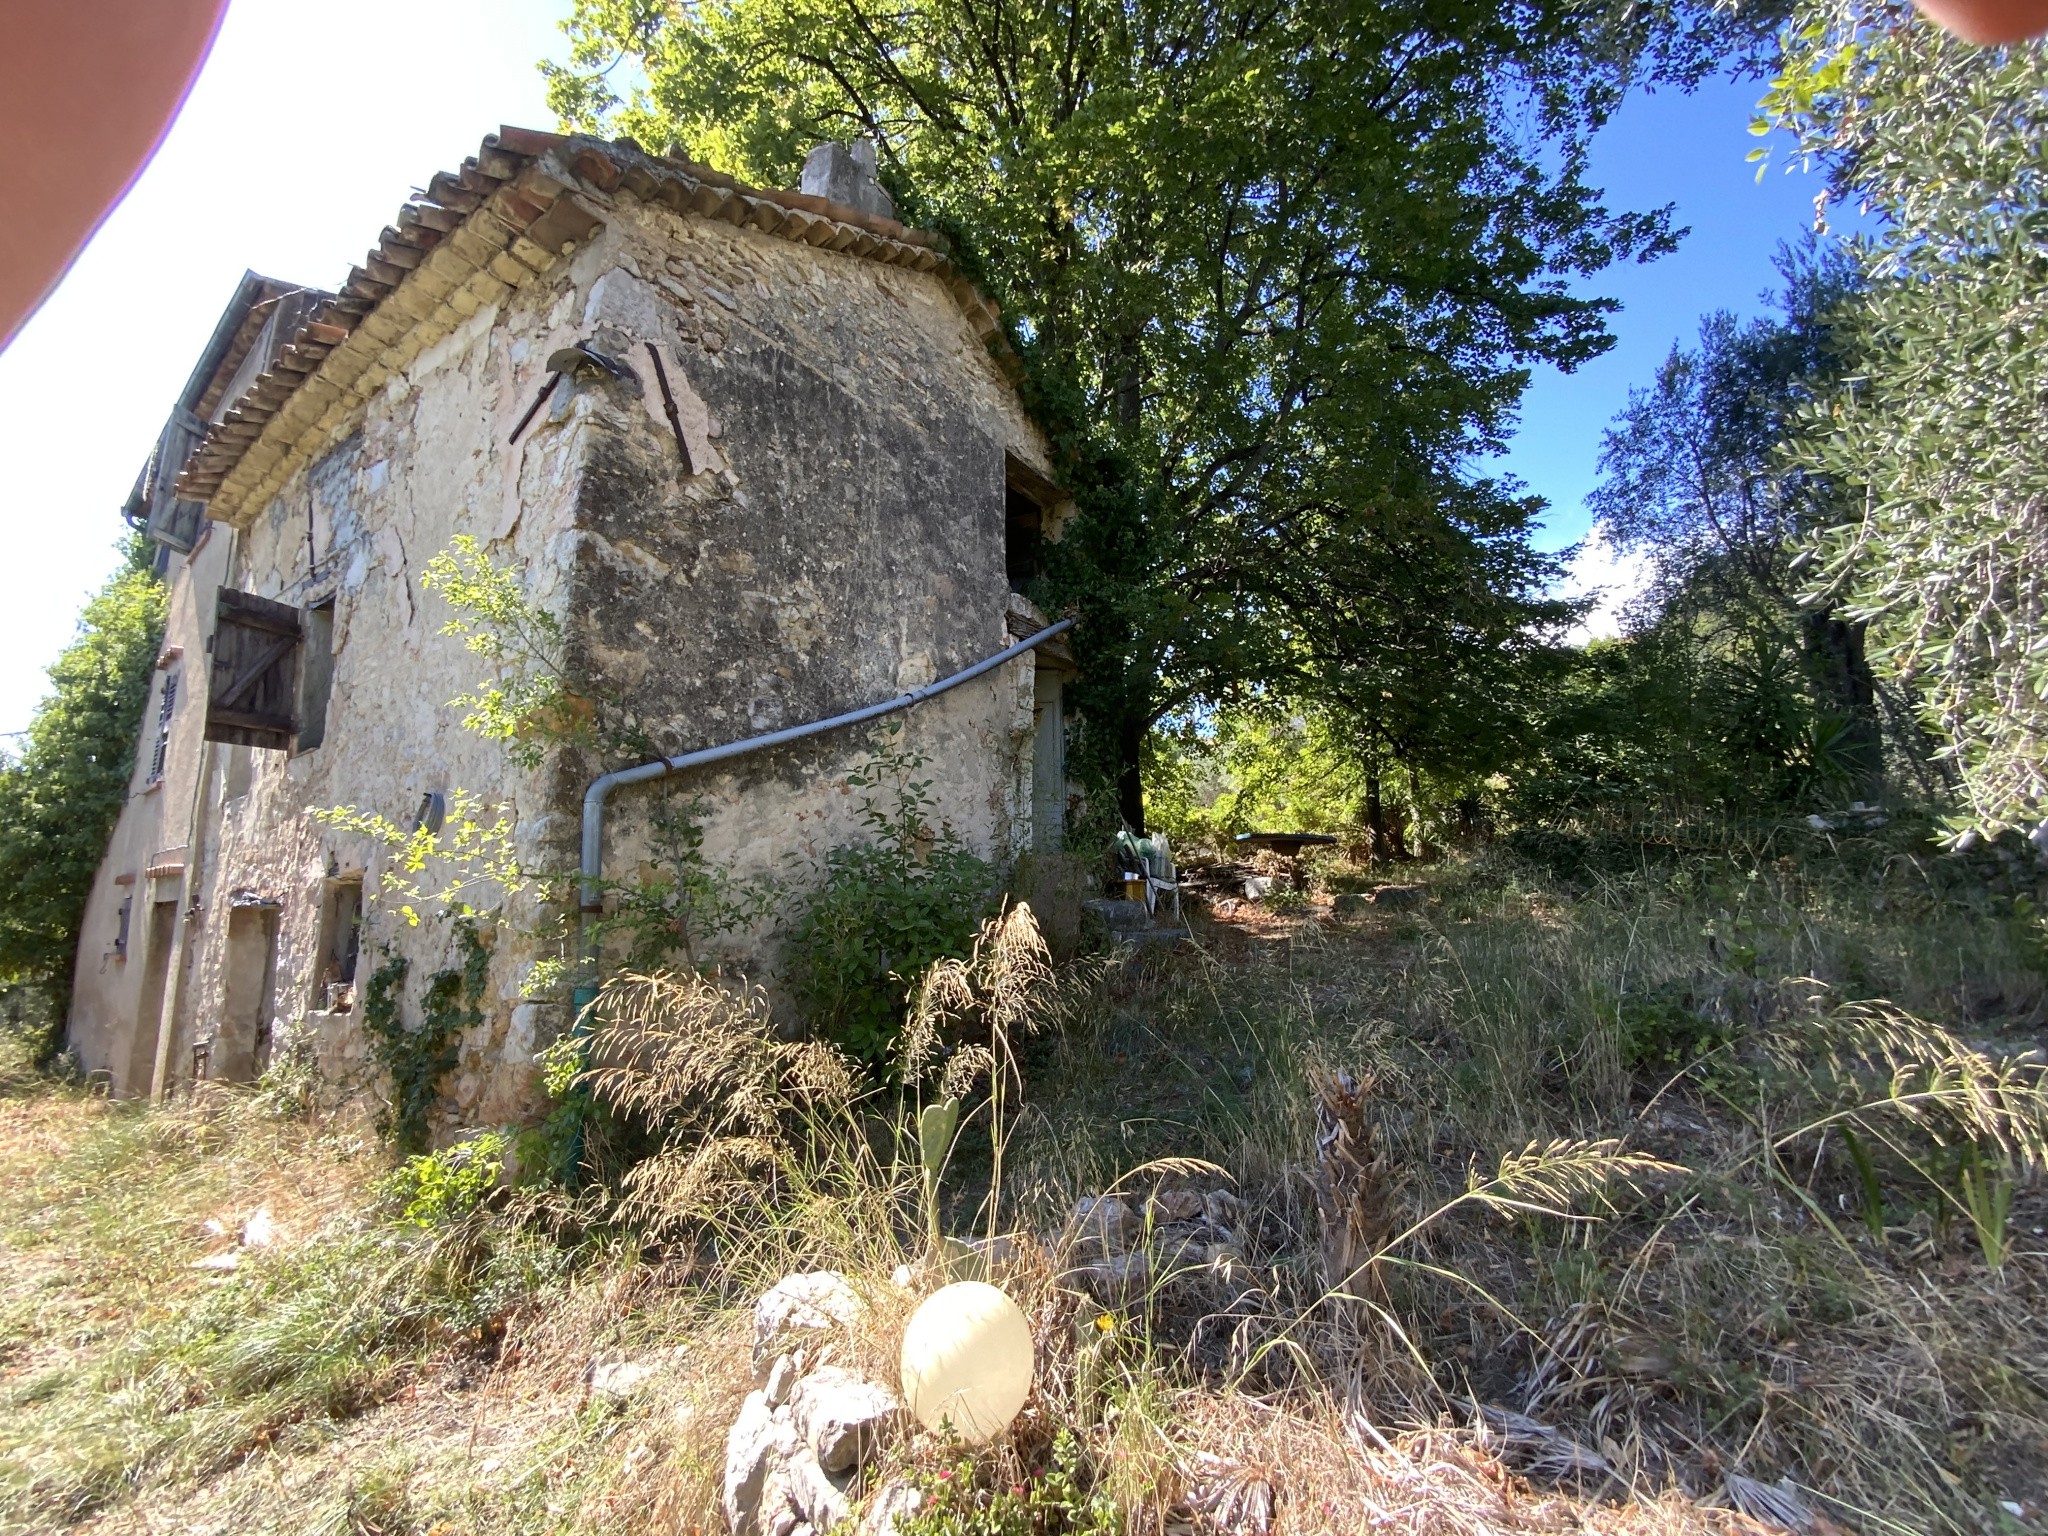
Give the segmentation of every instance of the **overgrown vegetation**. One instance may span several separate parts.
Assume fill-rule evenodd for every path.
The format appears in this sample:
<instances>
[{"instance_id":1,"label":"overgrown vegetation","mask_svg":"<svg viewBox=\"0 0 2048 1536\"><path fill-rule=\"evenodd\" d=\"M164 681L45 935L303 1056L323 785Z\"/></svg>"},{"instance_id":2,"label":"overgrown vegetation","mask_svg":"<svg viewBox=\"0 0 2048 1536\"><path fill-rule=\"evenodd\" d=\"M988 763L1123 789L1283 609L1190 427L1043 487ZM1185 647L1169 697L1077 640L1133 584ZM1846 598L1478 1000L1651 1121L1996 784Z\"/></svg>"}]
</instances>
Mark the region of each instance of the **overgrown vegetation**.
<instances>
[{"instance_id":1,"label":"overgrown vegetation","mask_svg":"<svg viewBox=\"0 0 2048 1536\"><path fill-rule=\"evenodd\" d=\"M2041 399L2031 383L2029 342L2043 302L2041 255L2032 229L2041 207L2048 49L2041 42L1977 49L1916 18L1907 5L1803 0L1762 112L1826 170L1835 200L1870 213L1870 232L1849 246L1863 290L1833 316L1843 351L1836 385L1815 403L1785 446L1794 465L1846 487L1849 510L1815 546L1807 593L1870 626L1879 663L1909 691L1964 789L1953 830L1988 836L2015 829L2048 843L2048 691L2048 616L2040 581L2048 562Z\"/></svg>"},{"instance_id":2,"label":"overgrown vegetation","mask_svg":"<svg viewBox=\"0 0 2048 1536\"><path fill-rule=\"evenodd\" d=\"M79 1089L28 1078L14 1069L0 1103L0 1265L6 1301L0 1316L0 1529L41 1531L69 1525L148 1486L210 1478L268 1447L319 1444L322 1428L372 1407L413 1381L427 1361L489 1355L509 1310L538 1293L568 1256L515 1226L406 1229L383 1220L371 1189L381 1161L356 1131L274 1114L262 1096L213 1095L170 1109L112 1105Z\"/></svg>"},{"instance_id":3,"label":"overgrown vegetation","mask_svg":"<svg viewBox=\"0 0 2048 1536\"><path fill-rule=\"evenodd\" d=\"M866 838L827 851L822 880L804 898L784 943L788 981L817 1033L863 1063L885 1067L896 1052L908 996L936 960L964 955L994 894L995 869L968 849L953 828L934 819L930 780L915 778L925 761L884 732L875 754L849 777L849 787L863 791L857 818Z\"/></svg>"},{"instance_id":4,"label":"overgrown vegetation","mask_svg":"<svg viewBox=\"0 0 2048 1536\"><path fill-rule=\"evenodd\" d=\"M462 1033L482 1023L491 954L471 916L449 917L461 963L432 973L421 995L418 1023L408 1023L403 1014L403 997L409 964L402 955L388 955L374 970L364 991L362 1021L372 1050L389 1083L389 1103L380 1124L401 1154L418 1155L429 1147L442 1080L457 1064Z\"/></svg>"},{"instance_id":5,"label":"overgrown vegetation","mask_svg":"<svg viewBox=\"0 0 2048 1536\"><path fill-rule=\"evenodd\" d=\"M914 1437L878 1471L931 1489L919 1531L1098 1532L1270 1518L1282 1529L1355 1531L1378 1509L1457 1529L1726 1530L1697 1500L1869 1530L1996 1530L2002 1504L2041 1509L2043 1313L2048 994L2035 915L1995 857L1943 855L1891 828L1790 854L1737 848L1567 879L1498 851L1436 868L1426 910L1336 917L1327 901L1208 928L1200 951L1051 968L1021 913L931 975L910 1007L895 1089L881 1094L834 1048L779 1039L767 1004L687 973L620 978L601 998L586 1087L605 1112L592 1161L619 1172L580 1197L492 1193L504 1146L474 1144L387 1178L345 1124L277 1123L236 1099L149 1113L42 1087L12 1090L2 1257L45 1298L8 1314L9 1385L6 1508L173 1498L261 1524L360 1517L386 1528L642 1531L713 1524L725 1425L752 1378L743 1341L753 1296L790 1270L832 1266L853 1277L871 1313L839 1359L891 1380L894 1329L926 1289L990 1263L968 1240L1013 1232L998 1274L1033 1316L1041 1379L1026 1421L990 1456ZM1161 1226L1131 1284L1096 1293L1069 1211L1079 1195L1170 1196L1179 1189L1228 1199L1229 1239L1190 1250ZM133 1165L185 1215L141 1245L105 1170ZM236 1180L235 1211L268 1200L287 1238L257 1249L200 1230ZM592 1358L643 1362L653 1374L628 1396L579 1395ZM1329 1115L1348 1115L1348 1181L1329 1172ZM120 1295L182 1278L134 1328ZM224 1241L240 1260L224 1281L183 1266ZM316 1352L291 1340L311 1313L341 1320ZM162 1382L173 1359L185 1389L103 1392L105 1381ZM223 1362L261 1338L266 1368L240 1375ZM293 1211L280 1189L295 1179L331 1204ZM98 1333L65 1320L75 1304L106 1307ZM1360 1241L1332 1248L1332 1212Z\"/></svg>"}]
</instances>

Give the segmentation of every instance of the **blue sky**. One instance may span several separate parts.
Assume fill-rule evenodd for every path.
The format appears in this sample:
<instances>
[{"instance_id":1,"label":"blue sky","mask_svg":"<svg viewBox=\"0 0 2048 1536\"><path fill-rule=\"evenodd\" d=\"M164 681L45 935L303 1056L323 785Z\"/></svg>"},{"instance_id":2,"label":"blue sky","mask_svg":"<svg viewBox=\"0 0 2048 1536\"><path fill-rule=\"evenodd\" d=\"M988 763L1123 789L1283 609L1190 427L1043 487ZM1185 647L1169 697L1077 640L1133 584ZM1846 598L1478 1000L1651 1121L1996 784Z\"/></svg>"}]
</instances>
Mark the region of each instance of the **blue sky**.
<instances>
[{"instance_id":1,"label":"blue sky","mask_svg":"<svg viewBox=\"0 0 2048 1536\"><path fill-rule=\"evenodd\" d=\"M1762 142L1747 132L1760 83L1715 81L1688 95L1669 90L1630 98L1595 142L1589 181L1605 190L1610 209L1644 209L1676 203L1676 222L1691 229L1674 254L1647 264L1612 268L1579 287L1619 300L1623 308L1608 322L1617 342L1606 354L1568 375L1544 368L1532 381L1509 452L1489 467L1515 475L1550 503L1542 543L1551 550L1578 542L1589 530L1584 500L1596 483L1602 432L1626 403L1629 389L1646 384L1675 341L1693 341L1701 316L1718 309L1757 313L1761 296L1778 286L1773 261L1779 244L1794 241L1811 224L1819 174L1785 174L1780 154L1760 181L1746 156Z\"/></svg>"},{"instance_id":2,"label":"blue sky","mask_svg":"<svg viewBox=\"0 0 2048 1536\"><path fill-rule=\"evenodd\" d=\"M555 25L568 0L352 0L346 32L392 43L336 55L335 9L303 0L234 0L213 55L160 153L51 298L0 357L0 447L9 466L10 558L0 562L0 734L25 726L84 600L112 567L119 508L197 354L245 267L316 286L337 284L414 187L459 162L499 123L552 127L535 62L563 48ZM1513 447L1498 465L1553 502L1544 541L1555 548L1580 540L1602 429L1670 346L1716 306L1749 311L1771 280L1772 251L1811 220L1811 182L1772 173L1759 188L1745 159L1754 86L1715 84L1690 97L1666 93L1629 102L1597 143L1594 178L1617 208L1675 203L1693 231L1673 258L1604 274L1594 286L1622 300L1615 349L1570 377L1547 372L1534 380Z\"/></svg>"}]
</instances>

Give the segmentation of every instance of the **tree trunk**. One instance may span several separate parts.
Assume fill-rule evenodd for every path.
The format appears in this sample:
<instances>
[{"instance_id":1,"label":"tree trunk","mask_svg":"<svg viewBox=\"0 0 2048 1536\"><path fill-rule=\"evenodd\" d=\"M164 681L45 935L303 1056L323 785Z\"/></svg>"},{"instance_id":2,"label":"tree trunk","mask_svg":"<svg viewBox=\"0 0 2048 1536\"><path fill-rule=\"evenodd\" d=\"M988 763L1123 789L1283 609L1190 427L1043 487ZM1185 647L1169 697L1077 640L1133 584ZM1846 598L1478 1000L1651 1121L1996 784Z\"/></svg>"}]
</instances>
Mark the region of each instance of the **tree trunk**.
<instances>
[{"instance_id":1,"label":"tree trunk","mask_svg":"<svg viewBox=\"0 0 2048 1536\"><path fill-rule=\"evenodd\" d=\"M1829 708L1846 718L1849 723L1842 740L1841 754L1851 773L1851 797L1873 802L1881 791L1883 775L1882 729L1878 712L1876 682L1865 653L1865 625L1839 619L1831 607L1809 610L1804 619L1803 639L1808 664L1819 693Z\"/></svg>"},{"instance_id":2,"label":"tree trunk","mask_svg":"<svg viewBox=\"0 0 2048 1536\"><path fill-rule=\"evenodd\" d=\"M1389 846L1380 775L1376 767L1368 769L1366 781L1366 815L1372 859L1376 861L1387 857Z\"/></svg>"},{"instance_id":3,"label":"tree trunk","mask_svg":"<svg viewBox=\"0 0 2048 1536\"><path fill-rule=\"evenodd\" d=\"M1137 715L1126 718L1119 730L1117 787L1119 811L1123 820L1136 835L1143 836L1146 832L1141 761L1142 745L1150 725Z\"/></svg>"},{"instance_id":4,"label":"tree trunk","mask_svg":"<svg viewBox=\"0 0 2048 1536\"><path fill-rule=\"evenodd\" d=\"M1424 829L1425 821L1421 814L1421 803L1417 775L1412 763L1406 763L1405 767L1408 785L1410 811L1413 817L1417 834L1417 845L1413 852L1415 858L1425 859L1429 856Z\"/></svg>"}]
</instances>

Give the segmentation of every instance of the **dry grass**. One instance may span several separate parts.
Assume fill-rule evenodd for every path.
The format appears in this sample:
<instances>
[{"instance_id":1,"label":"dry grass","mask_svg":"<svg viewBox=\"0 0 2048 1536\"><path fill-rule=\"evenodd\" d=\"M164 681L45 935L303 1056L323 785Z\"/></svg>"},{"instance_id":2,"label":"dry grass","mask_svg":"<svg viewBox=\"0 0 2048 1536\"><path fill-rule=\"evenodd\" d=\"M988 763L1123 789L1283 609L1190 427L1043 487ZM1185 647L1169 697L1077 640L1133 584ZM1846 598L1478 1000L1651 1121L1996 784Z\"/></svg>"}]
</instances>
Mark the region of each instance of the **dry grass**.
<instances>
[{"instance_id":1,"label":"dry grass","mask_svg":"<svg viewBox=\"0 0 2048 1536\"><path fill-rule=\"evenodd\" d=\"M2033 1528L2048 1503L2048 1350L2038 1136L2048 1121L2040 1061L2043 986L2034 934L1971 891L1944 891L1917 865L1874 878L1705 866L1568 889L1515 865L1434 871L1438 901L1418 917L1244 914L1210 933L1207 954L1105 976L1091 1027L1068 1032L1043 1064L1035 1132L1016 1156L1019 1189L1055 1190L1173 1146L1227 1166L1256 1210L1257 1259L1281 1274L1315 1250L1310 1091L1339 1069L1373 1081L1376 1153L1416 1231L1379 1261L1390 1291L1383 1328L1355 1342L1304 1328L1301 1369L1332 1391L1353 1371L1382 1422L1447 1425L1485 1410L1510 1465L1644 1501L1673 1491L1765 1509L1788 1478L1796 1500L1777 1509L1870 1531ZM1648 1156L1677 1168L1574 1218L1451 1205L1531 1143L1555 1154L1559 1141ZM1230 1380L1227 1352L1189 1350L1194 1368ZM1301 1285L1271 1288L1271 1311L1300 1305ZM1859 1129L1860 1169L1842 1130Z\"/></svg>"},{"instance_id":2,"label":"dry grass","mask_svg":"<svg viewBox=\"0 0 2048 1536\"><path fill-rule=\"evenodd\" d=\"M509 1210L475 1224L461 1284L409 1291L421 1316L475 1319L472 1335L414 1329L350 1358L381 1362L373 1390L319 1404L191 1456L175 1446L191 1407L157 1415L170 1438L99 1485L95 1529L416 1533L714 1531L724 1432L752 1379L746 1309L788 1269L841 1268L870 1302L839 1358L889 1381L902 1321L925 1292L978 1262L928 1234L1023 1230L1000 1274L1034 1320L1041 1382L1012 1438L968 1472L992 1493L1044 1464L1065 1431L1127 1532L1425 1532L2039 1529L2048 1454L2048 1264L2031 1229L2048 1215L2032 1179L2040 1157L2042 984L2019 928L1909 867L1837 886L1797 869L1704 868L1569 889L1517 865L1438 870L1428 913L1333 918L1326 908L1205 925L1197 952L1044 971L1014 927L927 987L901 1093L862 1093L830 1057L780 1044L757 1003L677 977L634 978L614 990L594 1087L656 1150L627 1185L630 1222L553 1202L543 1225ZM190 1264L205 1216L266 1201L291 1230L368 1233L373 1151L240 1106L147 1115L43 1087L0 1098L9 1428L0 1431L0 1487L50 1486L54 1439L120 1356L224 1293ZM1243 1203L1230 1256L1173 1260L1112 1307L1075 1290L1066 1213L1077 1194L1227 1185ZM1317 1093L1343 1071L1363 1085L1347 1113L1356 1229L1332 1261L1318 1214ZM921 1166L917 1110L964 1090L963 1127L936 1188ZM917 1434L875 1474L936 1477L960 1452ZM588 1368L627 1359L658 1369L622 1401L590 1397ZM59 1528L62 1509L16 1496L14 1526ZM1990 1189L2012 1191L1995 1251L1980 1231ZM302 1286L304 1264L281 1252L246 1261Z\"/></svg>"}]
</instances>

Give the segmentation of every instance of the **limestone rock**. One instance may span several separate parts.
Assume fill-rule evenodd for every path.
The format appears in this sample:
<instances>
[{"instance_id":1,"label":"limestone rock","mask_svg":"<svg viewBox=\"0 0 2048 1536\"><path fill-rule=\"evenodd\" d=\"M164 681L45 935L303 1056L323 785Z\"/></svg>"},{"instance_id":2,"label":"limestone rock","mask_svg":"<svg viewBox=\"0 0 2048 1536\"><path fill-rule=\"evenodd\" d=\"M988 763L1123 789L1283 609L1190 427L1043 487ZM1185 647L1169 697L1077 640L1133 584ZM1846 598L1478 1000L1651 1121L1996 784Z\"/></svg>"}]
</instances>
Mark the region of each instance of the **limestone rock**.
<instances>
[{"instance_id":1,"label":"limestone rock","mask_svg":"<svg viewBox=\"0 0 2048 1536\"><path fill-rule=\"evenodd\" d=\"M728 1529L735 1536L760 1536L764 1487L778 1462L798 1447L793 1429L770 1409L765 1392L750 1392L728 1434L723 1483L722 1506Z\"/></svg>"},{"instance_id":2,"label":"limestone rock","mask_svg":"<svg viewBox=\"0 0 2048 1536\"><path fill-rule=\"evenodd\" d=\"M1070 1273L1069 1280L1079 1285L1104 1304L1117 1304L1131 1300L1145 1288L1152 1275L1151 1256L1143 1251L1106 1258L1099 1262L1083 1265Z\"/></svg>"},{"instance_id":3,"label":"limestone rock","mask_svg":"<svg viewBox=\"0 0 2048 1536\"><path fill-rule=\"evenodd\" d=\"M761 1297L754 1310L753 1364L759 1380L776 1354L858 1322L866 1307L846 1276L834 1271L816 1271L787 1275Z\"/></svg>"},{"instance_id":4,"label":"limestone rock","mask_svg":"<svg viewBox=\"0 0 2048 1536\"><path fill-rule=\"evenodd\" d=\"M644 1361L627 1360L615 1362L593 1362L585 1376L591 1397L622 1401L627 1399L658 1371L655 1365Z\"/></svg>"},{"instance_id":5,"label":"limestone rock","mask_svg":"<svg viewBox=\"0 0 2048 1536\"><path fill-rule=\"evenodd\" d=\"M807 1448L800 1445L790 1453L780 1469L780 1478L790 1501L807 1523L820 1533L828 1532L851 1516L851 1502L846 1491L847 1478L830 1476Z\"/></svg>"},{"instance_id":6,"label":"limestone rock","mask_svg":"<svg viewBox=\"0 0 2048 1536\"><path fill-rule=\"evenodd\" d=\"M870 1501L863 1525L864 1536L895 1536L899 1523L915 1515L923 1505L923 1493L907 1481L896 1480L888 1483L878 1490Z\"/></svg>"},{"instance_id":7,"label":"limestone rock","mask_svg":"<svg viewBox=\"0 0 2048 1536\"><path fill-rule=\"evenodd\" d=\"M1238 1197L1226 1190L1219 1189L1209 1192L1204 1198L1204 1219L1213 1229L1226 1230L1234 1226L1243 1215L1243 1203Z\"/></svg>"},{"instance_id":8,"label":"limestone rock","mask_svg":"<svg viewBox=\"0 0 2048 1536\"><path fill-rule=\"evenodd\" d=\"M785 1354L777 1356L770 1368L764 1389L770 1408L781 1408L788 1400L797 1380L798 1370L791 1356Z\"/></svg>"},{"instance_id":9,"label":"limestone rock","mask_svg":"<svg viewBox=\"0 0 2048 1536\"><path fill-rule=\"evenodd\" d=\"M1116 1196L1085 1196L1076 1202L1068 1224L1078 1249L1097 1253L1112 1254L1122 1251L1139 1229L1139 1219L1128 1203Z\"/></svg>"},{"instance_id":10,"label":"limestone rock","mask_svg":"<svg viewBox=\"0 0 2048 1536\"><path fill-rule=\"evenodd\" d=\"M1427 905L1429 891L1427 886L1418 884L1380 886L1372 894L1373 906L1391 910L1419 910Z\"/></svg>"},{"instance_id":11,"label":"limestone rock","mask_svg":"<svg viewBox=\"0 0 2048 1536\"><path fill-rule=\"evenodd\" d=\"M1146 1203L1146 1214L1151 1223L1157 1226L1200 1219L1204 1212L1203 1196L1196 1190L1163 1190L1154 1194Z\"/></svg>"},{"instance_id":12,"label":"limestone rock","mask_svg":"<svg viewBox=\"0 0 2048 1536\"><path fill-rule=\"evenodd\" d=\"M814 1371L795 1385L788 1407L792 1424L826 1473L839 1474L858 1468L894 1434L901 1406L895 1394L845 1369L828 1366Z\"/></svg>"},{"instance_id":13,"label":"limestone rock","mask_svg":"<svg viewBox=\"0 0 2048 1536\"><path fill-rule=\"evenodd\" d=\"M245 1248L269 1248L279 1240L281 1231L273 1219L269 1205L265 1204L252 1213L241 1226L240 1241Z\"/></svg>"}]
</instances>

